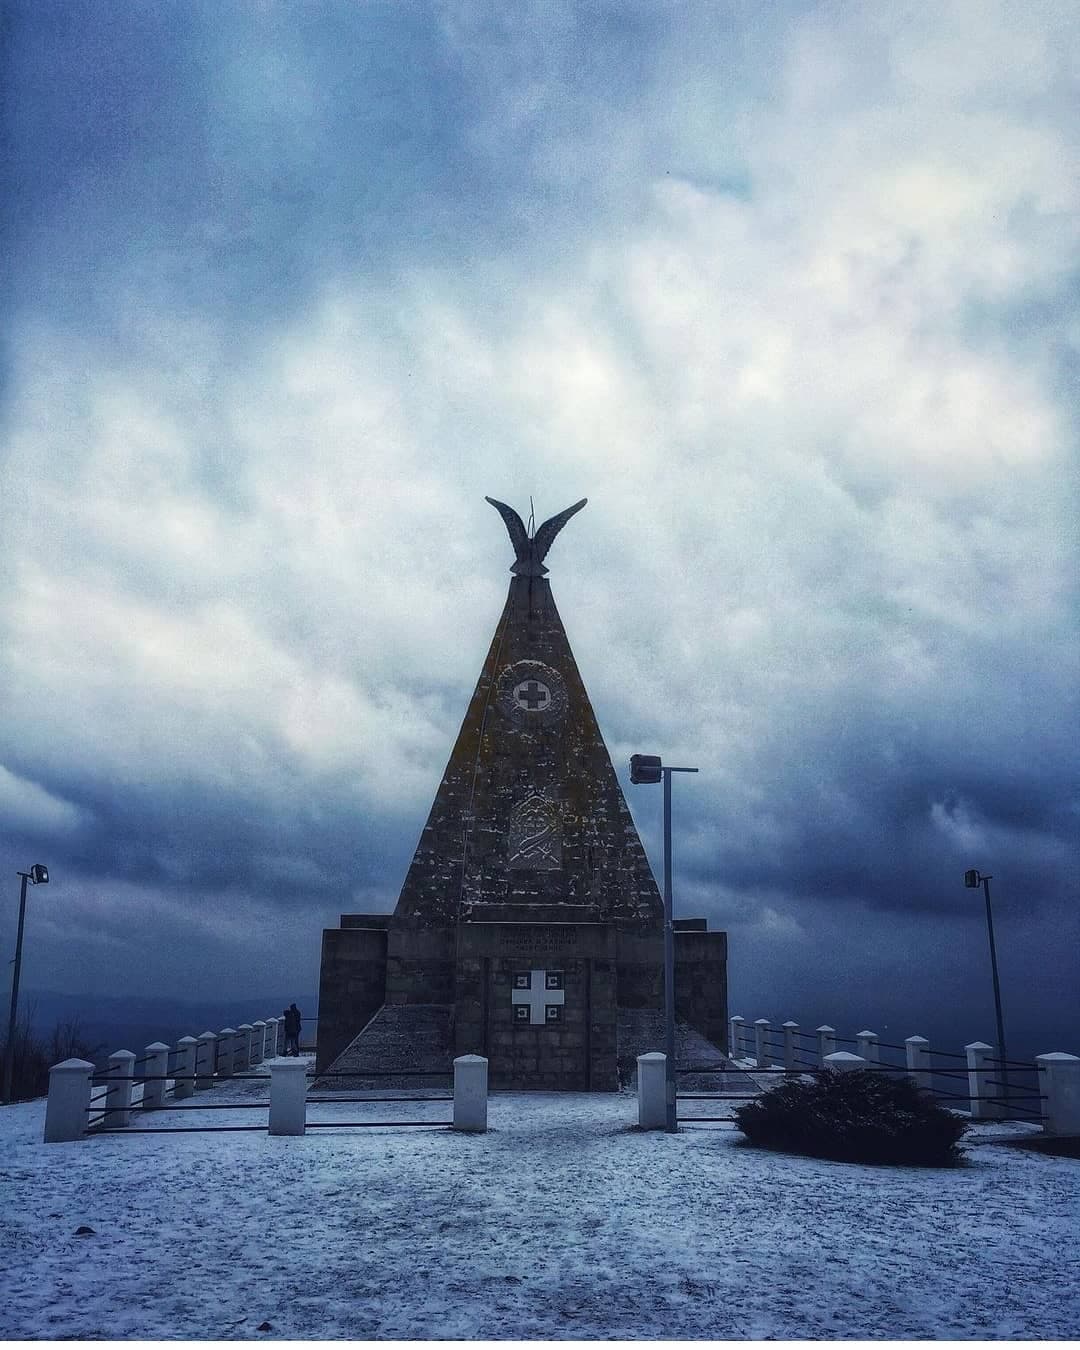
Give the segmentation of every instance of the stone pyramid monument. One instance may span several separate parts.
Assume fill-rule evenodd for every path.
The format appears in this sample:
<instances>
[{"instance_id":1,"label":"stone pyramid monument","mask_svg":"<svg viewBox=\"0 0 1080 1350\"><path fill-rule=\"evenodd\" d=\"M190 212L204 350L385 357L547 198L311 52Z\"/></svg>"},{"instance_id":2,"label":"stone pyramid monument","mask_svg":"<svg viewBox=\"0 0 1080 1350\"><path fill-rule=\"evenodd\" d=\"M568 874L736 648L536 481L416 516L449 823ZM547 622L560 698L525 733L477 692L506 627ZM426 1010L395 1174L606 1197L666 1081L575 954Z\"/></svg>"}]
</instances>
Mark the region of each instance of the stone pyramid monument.
<instances>
[{"instance_id":1,"label":"stone pyramid monument","mask_svg":"<svg viewBox=\"0 0 1080 1350\"><path fill-rule=\"evenodd\" d=\"M323 933L317 1067L419 1068L419 1053L431 1065L461 1053L484 1053L492 1087L614 1091L620 1065L654 1045L662 1005L662 901L614 770L552 595L544 560L559 530L587 503L583 499L547 521L531 536L515 510L489 497L507 525L515 553L509 592L479 678L392 915L343 915L340 928ZM676 920L676 1015L708 1042L722 1046L726 1032L726 934L707 932L705 920Z\"/></svg>"}]
</instances>

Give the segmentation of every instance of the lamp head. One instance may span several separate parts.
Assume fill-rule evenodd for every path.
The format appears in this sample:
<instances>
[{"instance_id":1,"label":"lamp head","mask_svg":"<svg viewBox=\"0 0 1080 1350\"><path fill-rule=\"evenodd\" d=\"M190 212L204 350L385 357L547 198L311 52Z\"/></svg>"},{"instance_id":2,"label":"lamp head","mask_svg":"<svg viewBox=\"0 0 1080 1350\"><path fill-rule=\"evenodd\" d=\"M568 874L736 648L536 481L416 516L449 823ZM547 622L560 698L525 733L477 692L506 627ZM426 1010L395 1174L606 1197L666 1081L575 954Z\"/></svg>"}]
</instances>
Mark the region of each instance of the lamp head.
<instances>
[{"instance_id":1,"label":"lamp head","mask_svg":"<svg viewBox=\"0 0 1080 1350\"><path fill-rule=\"evenodd\" d=\"M965 872L964 877L964 883L966 888L978 888L982 879L977 869L970 869Z\"/></svg>"},{"instance_id":2,"label":"lamp head","mask_svg":"<svg viewBox=\"0 0 1080 1350\"><path fill-rule=\"evenodd\" d=\"M32 884L46 884L49 880L49 875L47 867L41 864L33 864L29 873Z\"/></svg>"},{"instance_id":3,"label":"lamp head","mask_svg":"<svg viewBox=\"0 0 1080 1350\"><path fill-rule=\"evenodd\" d=\"M636 754L630 757L630 774L631 782L635 784L660 782L662 777L662 765L660 757Z\"/></svg>"}]
</instances>

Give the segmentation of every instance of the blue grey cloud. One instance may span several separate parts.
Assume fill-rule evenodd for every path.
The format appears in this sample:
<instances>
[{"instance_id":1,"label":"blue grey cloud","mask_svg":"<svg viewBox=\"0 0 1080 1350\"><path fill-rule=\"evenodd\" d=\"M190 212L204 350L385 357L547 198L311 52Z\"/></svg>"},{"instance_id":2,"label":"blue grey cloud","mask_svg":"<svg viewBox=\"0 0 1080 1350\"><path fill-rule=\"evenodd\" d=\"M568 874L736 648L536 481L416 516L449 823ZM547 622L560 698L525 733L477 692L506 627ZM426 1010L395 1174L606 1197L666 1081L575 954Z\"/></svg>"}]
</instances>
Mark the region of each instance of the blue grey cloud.
<instances>
[{"instance_id":1,"label":"blue grey cloud","mask_svg":"<svg viewBox=\"0 0 1080 1350\"><path fill-rule=\"evenodd\" d=\"M959 881L966 866L993 872L1001 909L1003 976L1019 1023L1075 1049L1077 602L1077 173L1075 25L1068 5L827 6L641 5L604 5L15 5L8 11L6 123L11 192L3 455L11 534L0 591L0 809L12 870L40 857L54 870L47 904L38 896L26 975L41 986L104 989L110 961L173 993L232 978L241 943L249 989L315 986L320 928L342 910L391 907L499 614L510 559L485 493L544 514L590 497L551 557L554 591L617 766L639 749L701 764L699 779L680 786L676 837L680 904L732 932L732 989L748 1015L825 1016L842 989L851 1016L942 990L927 1019L986 990L982 916ZM636 788L629 801L657 859L656 802Z\"/></svg>"}]
</instances>

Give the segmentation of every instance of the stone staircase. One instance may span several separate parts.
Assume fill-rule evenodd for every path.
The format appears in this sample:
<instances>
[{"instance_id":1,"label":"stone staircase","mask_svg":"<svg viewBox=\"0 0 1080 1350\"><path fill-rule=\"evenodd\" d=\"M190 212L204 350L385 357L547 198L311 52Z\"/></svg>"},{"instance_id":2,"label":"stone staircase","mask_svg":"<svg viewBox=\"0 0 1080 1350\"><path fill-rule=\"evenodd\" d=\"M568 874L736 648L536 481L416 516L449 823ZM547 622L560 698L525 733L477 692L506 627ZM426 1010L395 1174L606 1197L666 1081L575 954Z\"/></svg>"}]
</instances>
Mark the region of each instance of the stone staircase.
<instances>
[{"instance_id":1,"label":"stone staircase","mask_svg":"<svg viewBox=\"0 0 1080 1350\"><path fill-rule=\"evenodd\" d=\"M315 1081L315 1087L320 1091L447 1089L452 1083L454 1053L449 1005L385 1005ZM687 1023L676 1023L676 1061L679 1068L691 1066L704 1071L693 1075L679 1075L680 1090L713 1091L736 1085L732 1065L723 1052ZM636 1059L639 1054L664 1049L664 1014L658 1010L619 1009L617 1026L620 1081L625 1088L636 1083ZM746 1084L746 1074L737 1074L739 1085Z\"/></svg>"},{"instance_id":2,"label":"stone staircase","mask_svg":"<svg viewBox=\"0 0 1080 1350\"><path fill-rule=\"evenodd\" d=\"M453 1045L449 1005L385 1005L315 1081L315 1087L321 1091L388 1089L429 1089L442 1092L453 1084Z\"/></svg>"}]
</instances>

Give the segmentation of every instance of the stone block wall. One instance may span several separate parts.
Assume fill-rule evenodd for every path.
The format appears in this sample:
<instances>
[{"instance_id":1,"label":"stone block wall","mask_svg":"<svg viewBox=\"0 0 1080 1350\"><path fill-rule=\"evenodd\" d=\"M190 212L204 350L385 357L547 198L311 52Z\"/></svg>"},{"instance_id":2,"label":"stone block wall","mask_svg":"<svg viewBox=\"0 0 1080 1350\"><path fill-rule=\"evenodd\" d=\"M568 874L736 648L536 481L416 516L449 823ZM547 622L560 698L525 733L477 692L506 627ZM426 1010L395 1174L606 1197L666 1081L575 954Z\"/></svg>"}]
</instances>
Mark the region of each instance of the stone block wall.
<instances>
[{"instance_id":1,"label":"stone block wall","mask_svg":"<svg viewBox=\"0 0 1080 1350\"><path fill-rule=\"evenodd\" d=\"M725 932L677 931L675 935L675 971L676 1017L688 1023L715 1045L721 1047L726 1046L727 1026L727 936Z\"/></svg>"},{"instance_id":2,"label":"stone block wall","mask_svg":"<svg viewBox=\"0 0 1080 1350\"><path fill-rule=\"evenodd\" d=\"M385 930L344 927L323 931L319 999L318 1039L316 1063L318 1068L326 1068L374 1015L384 1002L387 964L387 934Z\"/></svg>"},{"instance_id":3,"label":"stone block wall","mask_svg":"<svg viewBox=\"0 0 1080 1350\"><path fill-rule=\"evenodd\" d=\"M454 929L446 927L423 927L395 922L390 927L387 947L386 1004L452 1004L455 1000Z\"/></svg>"},{"instance_id":4,"label":"stone block wall","mask_svg":"<svg viewBox=\"0 0 1080 1350\"><path fill-rule=\"evenodd\" d=\"M663 1010L663 939L659 936L603 923L499 922L462 924L456 931L400 925L366 928L347 926L369 916L343 916L343 928L324 932L317 1066L325 1069L381 1007L437 1004L453 1010L454 1054L478 1053L490 1058L492 1087L552 1090L614 1090L617 1085L617 1010ZM724 1046L727 1028L726 937L688 921L675 932L677 1017L718 1046ZM514 1022L511 982L516 971L554 968L564 973L565 1016L557 1025L535 1026Z\"/></svg>"},{"instance_id":5,"label":"stone block wall","mask_svg":"<svg viewBox=\"0 0 1080 1350\"><path fill-rule=\"evenodd\" d=\"M495 1088L553 1090L614 1090L616 1086L617 1018L613 928L607 924L575 925L524 924L519 923L465 924L459 929L455 1018L455 1053L483 1053L489 1060L490 1083ZM559 971L562 981L561 997L550 1000L560 1006L560 1020L544 1025L515 1018L515 975L536 970Z\"/></svg>"},{"instance_id":6,"label":"stone block wall","mask_svg":"<svg viewBox=\"0 0 1080 1350\"><path fill-rule=\"evenodd\" d=\"M727 1043L726 933L705 931L704 920L678 920L674 934L675 952L676 1015L720 1047ZM618 938L618 1006L624 1009L663 1009L664 1001L662 936L640 934L619 929Z\"/></svg>"}]
</instances>

